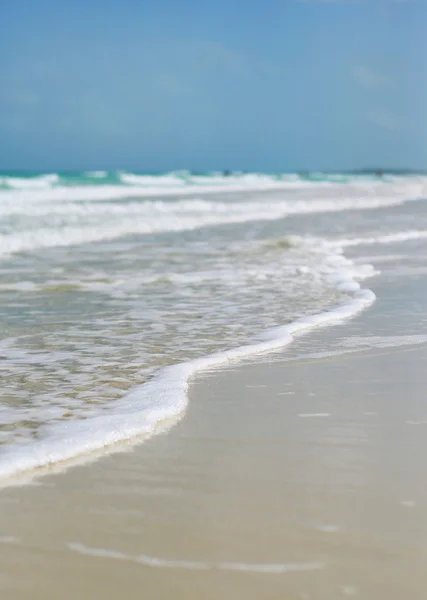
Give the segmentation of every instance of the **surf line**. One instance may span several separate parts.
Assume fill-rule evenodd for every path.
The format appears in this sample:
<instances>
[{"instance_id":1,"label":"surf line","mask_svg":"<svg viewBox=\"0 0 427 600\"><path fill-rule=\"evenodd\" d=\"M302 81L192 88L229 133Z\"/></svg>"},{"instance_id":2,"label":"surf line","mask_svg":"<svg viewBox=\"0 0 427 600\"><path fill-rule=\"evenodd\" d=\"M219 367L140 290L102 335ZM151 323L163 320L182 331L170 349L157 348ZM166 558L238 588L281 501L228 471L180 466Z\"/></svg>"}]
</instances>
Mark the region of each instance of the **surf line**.
<instances>
[{"instance_id":1,"label":"surf line","mask_svg":"<svg viewBox=\"0 0 427 600\"><path fill-rule=\"evenodd\" d=\"M45 438L3 451L0 457L0 485L9 485L22 476L32 479L56 470L64 470L69 467L91 461L102 455L123 449L124 445L133 445L177 422L188 406L188 389L190 382L197 373L247 358L280 349L291 343L297 335L305 334L314 328L336 324L354 316L374 302L377 296L370 289L362 289L359 283L355 281L352 269L353 262L336 253L332 256L340 256L345 262L344 269L341 261L332 287L350 295L349 300L326 311L297 319L291 323L268 330L262 336L263 341L212 354L208 356L164 368L147 383L136 387L119 401L114 412L79 421L58 423L44 427Z\"/></svg>"}]
</instances>

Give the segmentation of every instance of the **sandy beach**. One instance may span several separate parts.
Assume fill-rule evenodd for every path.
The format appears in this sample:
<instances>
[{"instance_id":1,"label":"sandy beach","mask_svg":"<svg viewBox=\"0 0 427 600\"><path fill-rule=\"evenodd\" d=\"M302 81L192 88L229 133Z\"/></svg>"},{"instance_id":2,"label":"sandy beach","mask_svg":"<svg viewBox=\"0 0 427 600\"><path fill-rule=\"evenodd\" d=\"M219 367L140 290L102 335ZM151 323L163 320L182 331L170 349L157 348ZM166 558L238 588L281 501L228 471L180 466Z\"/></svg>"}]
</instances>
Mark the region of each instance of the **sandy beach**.
<instances>
[{"instance_id":1,"label":"sandy beach","mask_svg":"<svg viewBox=\"0 0 427 600\"><path fill-rule=\"evenodd\" d=\"M189 410L174 428L132 449L65 472L36 480L30 485L3 489L0 493L0 592L6 600L43 599L160 598L332 600L349 597L377 600L425 599L427 582L424 566L427 534L426 438L427 412L425 404L427 345L420 330L425 280L415 277L406 279L405 289L386 277L374 288L381 299L355 319L302 336L284 351L249 363L199 375L191 385Z\"/></svg>"},{"instance_id":2,"label":"sandy beach","mask_svg":"<svg viewBox=\"0 0 427 600\"><path fill-rule=\"evenodd\" d=\"M0 104L0 600L427 600L427 129L426 108L427 0L285 0L266 2L1 1Z\"/></svg>"}]
</instances>

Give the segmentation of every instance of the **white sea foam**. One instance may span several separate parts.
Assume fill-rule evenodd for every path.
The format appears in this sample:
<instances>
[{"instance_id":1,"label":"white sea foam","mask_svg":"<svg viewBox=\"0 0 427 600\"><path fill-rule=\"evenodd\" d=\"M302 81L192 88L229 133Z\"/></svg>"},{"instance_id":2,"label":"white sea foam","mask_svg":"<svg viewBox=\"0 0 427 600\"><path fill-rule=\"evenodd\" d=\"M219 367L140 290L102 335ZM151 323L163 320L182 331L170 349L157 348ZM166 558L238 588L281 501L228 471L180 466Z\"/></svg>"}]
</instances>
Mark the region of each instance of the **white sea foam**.
<instances>
[{"instance_id":1,"label":"white sea foam","mask_svg":"<svg viewBox=\"0 0 427 600\"><path fill-rule=\"evenodd\" d=\"M320 570L325 569L326 565L323 561L303 562L269 563L225 562L218 562L195 560L168 559L146 555L134 555L119 551L99 548L94 548L78 543L69 543L68 548L72 551L88 556L133 562L146 567L175 569L204 570L221 570L254 573L275 574L284 574L294 572Z\"/></svg>"},{"instance_id":2,"label":"white sea foam","mask_svg":"<svg viewBox=\"0 0 427 600\"><path fill-rule=\"evenodd\" d=\"M119 177L121 182L128 185L151 189L154 188L178 188L187 186L189 181L191 181L191 176L179 178L177 172L176 174L172 173L168 175L158 176L144 175L140 175L129 173L121 173ZM206 177L206 183L209 184L210 180ZM184 177L187 174L183 173Z\"/></svg>"},{"instance_id":3,"label":"white sea foam","mask_svg":"<svg viewBox=\"0 0 427 600\"><path fill-rule=\"evenodd\" d=\"M0 178L0 185L4 185L10 188L18 190L46 190L51 189L53 185L59 182L59 176L54 173L29 178L11 177L5 176ZM1 198L5 192L2 192L0 196Z\"/></svg>"},{"instance_id":4,"label":"white sea foam","mask_svg":"<svg viewBox=\"0 0 427 600\"><path fill-rule=\"evenodd\" d=\"M412 345L418 345L427 343L427 335L423 334L417 334L413 335L381 336L364 336L366 337L355 336L343 339L338 345L350 348L361 348L365 347L374 348L383 348L398 347Z\"/></svg>"},{"instance_id":5,"label":"white sea foam","mask_svg":"<svg viewBox=\"0 0 427 600\"><path fill-rule=\"evenodd\" d=\"M306 418L325 418L331 416L330 413L302 413L297 415L299 416L297 417Z\"/></svg>"},{"instance_id":6,"label":"white sea foam","mask_svg":"<svg viewBox=\"0 0 427 600\"><path fill-rule=\"evenodd\" d=\"M258 221L273 221L292 215L336 212L359 209L367 210L399 204L420 198L415 190L405 189L404 193L388 193L384 195L358 195L326 197L303 195L290 196L277 194L242 200L238 198L227 201L202 198L167 200L156 199L124 202L93 202L93 200L105 200L109 197L108 186L85 187L79 188L58 188L48 191L55 196L49 197L33 190L28 198L26 194L15 196L15 192L0 192L0 256L14 253L58 246L66 246L108 240L126 236L192 230L202 227ZM362 238L331 241L330 245L339 247L373 243L388 243L426 237L426 231L408 231L376 238ZM110 198L117 200L115 186ZM130 196L141 196L133 192Z\"/></svg>"},{"instance_id":7,"label":"white sea foam","mask_svg":"<svg viewBox=\"0 0 427 600\"><path fill-rule=\"evenodd\" d=\"M1 199L13 201L31 200L35 202L46 201L89 201L152 196L179 196L229 192L286 191L294 192L315 190L325 195L329 192L331 196L339 196L344 199L350 194L359 193L361 197L372 200L388 198L389 202L398 202L402 198L425 197L427 189L427 178L415 177L404 179L390 179L384 182L356 178L341 186L331 181L308 181L292 176L278 178L273 176L253 173L226 177L221 176L203 177L174 174L159 176L141 175L123 173L118 176L122 184L114 184L93 186L81 185L60 185L60 179L57 173L28 178L0 177L0 184L9 188L0 192ZM105 178L109 173L100 171L86 173L91 178Z\"/></svg>"},{"instance_id":8,"label":"white sea foam","mask_svg":"<svg viewBox=\"0 0 427 600\"><path fill-rule=\"evenodd\" d=\"M147 383L134 389L115 405L114 411L82 420L64 421L42 427L43 437L31 443L24 443L11 449L5 449L0 456L0 478L4 480L31 470L71 460L80 455L87 455L126 440L138 441L137 437L151 435L166 421L177 418L186 409L188 401L187 391L190 379L199 372L253 356L280 349L293 341L295 336L307 332L312 328L340 322L344 319L351 317L375 301L374 292L362 288L356 280L369 276L370 272L356 266L338 253L330 253L322 276L330 285L341 290L346 290L351 296L348 301L330 310L298 319L291 323L265 332L260 342L217 353L185 363L166 367Z\"/></svg>"},{"instance_id":9,"label":"white sea foam","mask_svg":"<svg viewBox=\"0 0 427 600\"><path fill-rule=\"evenodd\" d=\"M347 239L340 239L336 241L331 241L330 244L335 245L341 248L364 245L389 244L398 243L427 238L427 230L409 230L405 231L401 231L382 235L362 237Z\"/></svg>"},{"instance_id":10,"label":"white sea foam","mask_svg":"<svg viewBox=\"0 0 427 600\"><path fill-rule=\"evenodd\" d=\"M205 181L195 184L174 178L165 177L161 178L145 176L129 175L122 175L121 180L125 185L119 185L111 184L107 185L91 186L84 185L66 186L53 185L57 180L45 178L19 179L6 177L2 179L0 183L10 188L0 192L3 199L7 202L21 201L30 199L35 202L46 201L99 201L137 197L176 196L191 196L205 194L228 192L248 192L295 189L306 189L313 185L305 182L294 182L280 181L263 178L255 178L251 180L237 180Z\"/></svg>"},{"instance_id":11,"label":"white sea foam","mask_svg":"<svg viewBox=\"0 0 427 600\"><path fill-rule=\"evenodd\" d=\"M114 238L134 233L177 231L217 224L277 219L286 215L358 209L366 209L399 204L419 198L424 187L418 182L407 184L364 184L364 194L361 183L341 189L354 190L345 197L340 193L333 196L331 183L315 187L309 183L294 181L298 194L235 198L231 201L208 198L180 198L173 201L151 200L110 203L89 202L87 197L103 200L108 199L108 188L114 188L113 199L124 190L125 195L143 196L152 184L146 180L144 190L140 181L124 186L102 186L91 188L54 188L28 193L24 190L1 192L0 212L7 224L0 237L0 254ZM13 476L39 468L73 461L79 456L89 456L127 440L134 441L158 431L165 423L177 419L187 406L187 390L190 379L199 371L216 367L251 356L279 349L291 342L295 335L308 331L314 327L335 323L352 316L374 301L373 292L360 289L359 281L374 274L373 266L357 264L342 255L342 247L373 242L363 238L328 241L295 237L292 241L298 246L308 244L310 253L319 253L320 259L298 266L300 275L322 283L351 297L335 309L298 319L287 325L269 330L262 335L259 342L163 369L151 381L137 388L113 404L114 409L85 414L89 418L58 422L38 429L38 440L10 447L4 446L0 458L0 477L5 483ZM409 230L404 232L375 236L382 243L415 239L420 232ZM98 290L111 289L118 281L86 281L83 274L75 283ZM46 284L45 278L42 283L12 281L4 285L27 292ZM167 273L171 281L188 285L192 280L192 273ZM40 362L66 359L60 353L51 357L46 352L33 355L33 360ZM14 220L14 214L23 218L22 227L10 230L7 219ZM121 275L120 289L122 293L134 289ZM256 268L253 277L278 276ZM246 190L255 190L249 176L244 184ZM240 269L236 265L232 277L238 278ZM291 182L272 182L285 188ZM64 203L55 199L58 193L63 195ZM201 187L194 183L193 188L200 194ZM311 195L300 194L300 190L309 190ZM307 256L301 253L300 260L305 263ZM19 414L13 414L13 420L19 422ZM133 272L132 281L140 277ZM222 275L216 271L213 279ZM72 202L79 197L83 202ZM206 276L201 272L196 279ZM261 183L254 175L256 185Z\"/></svg>"},{"instance_id":12,"label":"white sea foam","mask_svg":"<svg viewBox=\"0 0 427 600\"><path fill-rule=\"evenodd\" d=\"M363 337L357 336L346 338L336 343L339 349L326 351L304 353L300 354L296 357L287 357L285 360L291 361L305 359L322 359L356 353L362 350L377 348L385 349L386 348L395 348L405 346L412 346L421 345L427 343L427 336L422 334L417 335L379 336L369 336ZM363 415L370 416L376 416L377 412L367 412ZM281 392L277 395L291 395L295 392ZM427 423L427 421L416 422L408 421L406 423L414 424Z\"/></svg>"}]
</instances>

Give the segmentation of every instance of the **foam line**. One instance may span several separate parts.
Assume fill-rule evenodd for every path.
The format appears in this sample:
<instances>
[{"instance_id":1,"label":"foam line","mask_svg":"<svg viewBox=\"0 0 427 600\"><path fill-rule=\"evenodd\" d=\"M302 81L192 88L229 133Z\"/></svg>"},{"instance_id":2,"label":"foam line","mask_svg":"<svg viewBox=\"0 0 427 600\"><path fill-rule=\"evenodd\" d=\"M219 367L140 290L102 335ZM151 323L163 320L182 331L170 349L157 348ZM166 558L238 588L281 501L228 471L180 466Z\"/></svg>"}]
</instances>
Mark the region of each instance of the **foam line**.
<instances>
[{"instance_id":1,"label":"foam line","mask_svg":"<svg viewBox=\"0 0 427 600\"><path fill-rule=\"evenodd\" d=\"M35 469L71 460L80 455L88 455L101 449L128 440L138 441L137 437L154 434L159 425L182 414L188 405L187 392L190 380L199 372L253 356L277 350L291 343L296 335L307 332L313 328L336 323L353 316L375 301L375 293L366 289L359 289L348 302L331 310L298 319L292 323L271 330L266 341L236 348L184 363L171 366L163 369L150 381L135 388L120 401L114 413L79 421L59 423L44 428L45 438L4 451L0 458L0 480L5 480Z\"/></svg>"},{"instance_id":2,"label":"foam line","mask_svg":"<svg viewBox=\"0 0 427 600\"><path fill-rule=\"evenodd\" d=\"M79 201L103 201L116 199L170 196L189 196L230 192L306 191L333 190L337 189L337 184L331 181L309 181L298 179L278 179L272 176L256 174L226 178L222 177L193 177L187 180L174 176L153 177L125 174L119 175L119 184L106 183L101 185L59 185L59 177L56 173L38 178L24 179L0 177L0 194L2 201L14 203L22 201L42 202ZM376 199L385 204L400 204L402 200L421 198L426 197L427 178L411 178L404 180L390 180L383 182L354 178L349 180L339 191L342 201L353 200L347 195L349 190L358 190L361 198L374 203ZM7 188L1 188L6 182Z\"/></svg>"},{"instance_id":3,"label":"foam line","mask_svg":"<svg viewBox=\"0 0 427 600\"><path fill-rule=\"evenodd\" d=\"M212 570L217 569L231 571L256 573L267 574L283 574L293 572L320 570L325 568L325 563L320 561L306 562L270 563L223 562L216 562L181 560L177 560L154 557L147 555L133 555L118 551L98 548L92 548L79 543L69 543L68 548L72 551L88 556L134 562L147 567L177 569L204 570Z\"/></svg>"},{"instance_id":4,"label":"foam line","mask_svg":"<svg viewBox=\"0 0 427 600\"><path fill-rule=\"evenodd\" d=\"M305 418L322 418L329 417L330 415L330 413L302 413L298 414L298 417Z\"/></svg>"},{"instance_id":5,"label":"foam line","mask_svg":"<svg viewBox=\"0 0 427 600\"><path fill-rule=\"evenodd\" d=\"M427 238L427 230L409 230L378 236L344 239L328 242L331 247L336 246L340 248L364 245L387 244L400 243L414 240Z\"/></svg>"}]
</instances>

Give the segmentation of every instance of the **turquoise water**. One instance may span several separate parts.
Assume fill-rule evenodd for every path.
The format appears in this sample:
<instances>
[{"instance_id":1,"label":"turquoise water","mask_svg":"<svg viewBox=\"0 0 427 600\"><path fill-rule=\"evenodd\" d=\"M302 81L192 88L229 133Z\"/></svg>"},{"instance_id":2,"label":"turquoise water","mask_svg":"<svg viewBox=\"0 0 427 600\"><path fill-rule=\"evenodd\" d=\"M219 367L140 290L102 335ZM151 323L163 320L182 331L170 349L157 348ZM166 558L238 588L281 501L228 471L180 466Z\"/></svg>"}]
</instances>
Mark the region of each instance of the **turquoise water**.
<instances>
[{"instance_id":1,"label":"turquoise water","mask_svg":"<svg viewBox=\"0 0 427 600\"><path fill-rule=\"evenodd\" d=\"M193 173L189 171L176 171L169 173L142 172L130 173L122 171L100 171L63 171L48 173L25 171L0 171L0 189L20 189L20 186L31 187L31 183L36 187L45 185L53 187L115 185L131 185L135 183L149 185L156 181L158 185L164 184L165 180L175 180L177 185L195 185L214 182L224 184L225 178L223 172L209 172ZM259 174L260 178L269 178L273 181L283 182L290 181L301 181L347 183L357 178L361 180L374 180L378 177L372 173L346 174L303 173L299 174L283 173L281 174ZM227 179L231 183L252 174L246 174L237 172L228 174ZM382 177L386 180L394 175L386 174ZM139 178L139 180L132 181L131 178Z\"/></svg>"}]
</instances>

